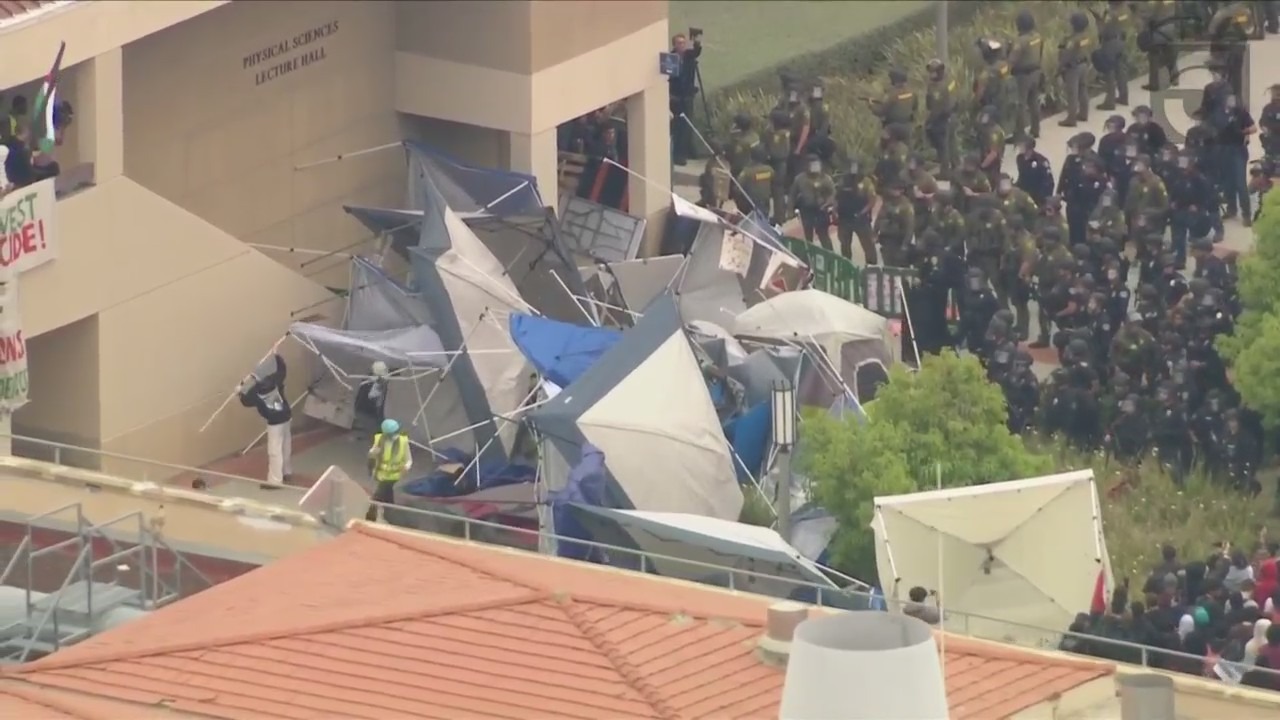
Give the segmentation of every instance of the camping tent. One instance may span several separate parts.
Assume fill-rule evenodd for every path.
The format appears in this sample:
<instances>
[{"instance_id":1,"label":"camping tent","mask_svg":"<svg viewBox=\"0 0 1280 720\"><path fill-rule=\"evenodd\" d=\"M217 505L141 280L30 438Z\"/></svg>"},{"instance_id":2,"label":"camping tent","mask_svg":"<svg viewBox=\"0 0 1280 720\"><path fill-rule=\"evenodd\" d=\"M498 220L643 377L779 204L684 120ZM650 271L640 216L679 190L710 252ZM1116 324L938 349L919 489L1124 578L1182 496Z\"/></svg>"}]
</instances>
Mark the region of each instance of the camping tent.
<instances>
[{"instance_id":1,"label":"camping tent","mask_svg":"<svg viewBox=\"0 0 1280 720\"><path fill-rule=\"evenodd\" d=\"M771 529L732 521L682 513L613 510L579 503L571 506L574 514L596 543L637 550L637 555L617 558L610 555L610 561L638 570L639 552L648 555L644 567L662 575L784 598L792 597L808 585L818 585L835 590L837 586L815 565ZM733 571L744 571L758 575L739 574Z\"/></svg>"},{"instance_id":2,"label":"camping tent","mask_svg":"<svg viewBox=\"0 0 1280 720\"><path fill-rule=\"evenodd\" d=\"M527 416L533 428L543 440L543 476L553 490L563 484L571 466L579 461L584 443L590 443L604 452L609 479L605 490L609 506L631 509L691 513L736 520L743 502L729 448L701 371L673 298L667 293L654 302L639 321L568 387Z\"/></svg>"},{"instance_id":3,"label":"camping tent","mask_svg":"<svg viewBox=\"0 0 1280 720\"><path fill-rule=\"evenodd\" d=\"M802 403L829 408L842 393L841 383L865 402L871 400L880 381L887 379L887 367L891 364L890 331L887 319L851 302L815 289L781 293L739 314L732 324L733 334L740 338L771 343L783 343L821 354L801 376L797 393Z\"/></svg>"},{"instance_id":4,"label":"camping tent","mask_svg":"<svg viewBox=\"0 0 1280 720\"><path fill-rule=\"evenodd\" d=\"M774 281L781 277L787 287L797 287L805 265L784 247L771 227L757 218L750 218L736 225L673 194L673 208L679 216L696 219L700 222L683 268L676 281L681 311L687 321L702 320L729 328L738 314L769 296Z\"/></svg>"},{"instance_id":5,"label":"camping tent","mask_svg":"<svg viewBox=\"0 0 1280 720\"><path fill-rule=\"evenodd\" d=\"M876 498L872 527L876 540L877 567L881 584L889 598L903 601L913 585L937 590L946 611L977 616L953 621L963 623L968 633L992 639L1035 642L1050 640L1070 625L1076 613L1088 611L1100 570L1109 580L1110 568L1099 513L1099 501L1092 471L1086 470L1030 479L888 497Z\"/></svg>"}]
</instances>

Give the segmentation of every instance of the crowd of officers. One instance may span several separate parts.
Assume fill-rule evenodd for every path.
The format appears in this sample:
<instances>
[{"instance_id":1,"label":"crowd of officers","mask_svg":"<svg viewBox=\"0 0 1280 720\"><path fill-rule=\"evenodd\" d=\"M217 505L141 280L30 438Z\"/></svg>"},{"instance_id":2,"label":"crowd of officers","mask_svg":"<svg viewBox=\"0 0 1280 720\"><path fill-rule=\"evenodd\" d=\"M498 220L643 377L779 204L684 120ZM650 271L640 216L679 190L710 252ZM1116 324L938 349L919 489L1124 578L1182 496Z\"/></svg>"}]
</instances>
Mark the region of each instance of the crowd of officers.
<instances>
[{"instance_id":1,"label":"crowd of officers","mask_svg":"<svg viewBox=\"0 0 1280 720\"><path fill-rule=\"evenodd\" d=\"M905 72L893 69L885 97L871 102L883 125L881 155L873 164L851 159L837 180L827 173L836 157L821 85L784 84L784 94L762 130L746 115L737 116L728 145L716 148L704 174L703 205L718 207L732 198L742 213L771 212L776 223L798 213L807 240L832 250L831 227L846 258L856 236L867 262L913 269L903 343L905 356L963 348L978 356L1007 396L1011 431L1057 434L1085 452L1103 449L1122 462L1154 456L1178 480L1197 462L1230 485L1255 493L1261 435L1256 416L1240 406L1213 341L1231 330L1239 309L1234 262L1213 255L1226 219L1252 220L1250 192L1259 196L1271 187L1272 163L1263 163L1246 182L1247 142L1257 127L1241 105L1228 59L1214 56L1213 75L1183 148L1170 142L1148 106L1106 118L1102 137L1081 131L1069 141L1070 154L1056 179L1047 159L1038 151L1042 42L1029 12L1017 17L1018 35L1006 52L1000 43L983 43L988 72L978 75L974 150L958 158L953 131L955 82L938 59L929 63L923 118ZM1061 42L1058 71L1068 79L1066 127L1088 120L1083 69L1088 62L1106 76L1103 111L1127 104L1128 68L1123 46L1131 5L1112 1L1097 19L1098 37L1087 35L1088 20L1082 13L1072 18L1073 35ZM1260 117L1266 154L1280 156L1280 91L1278 84ZM918 118L948 186L943 186L907 144ZM1055 347L1062 365L1042 384L1021 341L1035 348ZM1167 70L1176 81L1176 60L1152 52L1152 84ZM1141 3L1148 30L1174 2ZM1016 168L1003 168L1006 142L1016 143ZM1037 302L1038 334L1031 338L1031 302ZM1185 275L1188 252L1196 259L1193 275ZM948 322L954 306L959 324Z\"/></svg>"}]
</instances>

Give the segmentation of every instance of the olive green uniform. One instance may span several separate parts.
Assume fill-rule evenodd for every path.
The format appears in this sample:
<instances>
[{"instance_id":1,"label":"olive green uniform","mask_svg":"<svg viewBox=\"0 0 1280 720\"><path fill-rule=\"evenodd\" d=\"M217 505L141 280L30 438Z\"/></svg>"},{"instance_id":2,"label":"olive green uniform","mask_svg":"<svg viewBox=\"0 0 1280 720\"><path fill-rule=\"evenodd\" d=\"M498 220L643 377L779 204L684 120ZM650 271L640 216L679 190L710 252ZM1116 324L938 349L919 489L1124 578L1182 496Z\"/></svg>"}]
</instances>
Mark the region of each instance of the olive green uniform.
<instances>
[{"instance_id":1,"label":"olive green uniform","mask_svg":"<svg viewBox=\"0 0 1280 720\"><path fill-rule=\"evenodd\" d=\"M994 153L994 158L988 163L982 166L982 170L986 175L990 186L994 187L998 181L1003 163L1005 142L1007 137L1005 132L999 124L992 123L978 128L978 148L983 162L987 162L987 158Z\"/></svg>"},{"instance_id":2,"label":"olive green uniform","mask_svg":"<svg viewBox=\"0 0 1280 720\"><path fill-rule=\"evenodd\" d=\"M1012 187L1008 193L1001 193L998 198L998 204L1007 220L1017 215L1023 222L1023 228L1035 228L1039 217L1039 209L1034 200L1024 191L1017 187Z\"/></svg>"},{"instance_id":3,"label":"olive green uniform","mask_svg":"<svg viewBox=\"0 0 1280 720\"><path fill-rule=\"evenodd\" d=\"M883 265L891 267L904 267L908 260L906 251L914 235L914 211L910 200L904 196L886 198L875 220L875 232L880 242Z\"/></svg>"},{"instance_id":4,"label":"olive green uniform","mask_svg":"<svg viewBox=\"0 0 1280 720\"><path fill-rule=\"evenodd\" d=\"M1066 123L1073 124L1088 121L1088 111L1087 70L1090 53L1094 44L1093 39L1088 36L1087 31L1073 34L1061 44L1058 59L1058 72L1062 76L1066 101Z\"/></svg>"},{"instance_id":5,"label":"olive green uniform","mask_svg":"<svg viewBox=\"0 0 1280 720\"><path fill-rule=\"evenodd\" d=\"M930 80L926 93L926 105L927 115L924 128L926 138L936 153L943 177L949 177L958 163L958 156L952 119L954 115L956 80L945 75L939 80Z\"/></svg>"},{"instance_id":6,"label":"olive green uniform","mask_svg":"<svg viewBox=\"0 0 1280 720\"><path fill-rule=\"evenodd\" d=\"M956 197L957 207L963 212L967 212L972 204L974 196L990 193L992 189L989 177L980 170L973 170L962 168L955 176L953 183L957 190Z\"/></svg>"},{"instance_id":7,"label":"olive green uniform","mask_svg":"<svg viewBox=\"0 0 1280 720\"><path fill-rule=\"evenodd\" d=\"M1071 254L1059 241L1046 246L1038 255L1034 273L1036 280L1036 296L1038 304L1038 343L1048 345L1053 320L1042 300L1043 296L1050 292L1057 279L1058 269L1064 263L1073 261ZM1065 231L1061 237L1067 238Z\"/></svg>"},{"instance_id":8,"label":"olive green uniform","mask_svg":"<svg viewBox=\"0 0 1280 720\"><path fill-rule=\"evenodd\" d=\"M896 85L890 87L886 92L883 98L872 103L872 112L881 119L882 126L886 127L890 125L899 124L913 125L916 118L918 103L915 93L909 87Z\"/></svg>"},{"instance_id":9,"label":"olive green uniform","mask_svg":"<svg viewBox=\"0 0 1280 720\"><path fill-rule=\"evenodd\" d=\"M1032 137L1039 137L1040 128L1041 87L1043 79L1043 39L1038 32L1032 31L1018 36L1013 42L1009 63L1014 80L1015 88L1012 99L1013 113L1013 121L1011 128L1016 138L1029 130Z\"/></svg>"},{"instance_id":10,"label":"olive green uniform","mask_svg":"<svg viewBox=\"0 0 1280 720\"><path fill-rule=\"evenodd\" d=\"M931 197L938 192L937 180L930 173L923 169L918 168L908 174L911 188L913 208L915 215L915 232L919 234L930 227L933 202Z\"/></svg>"},{"instance_id":11,"label":"olive green uniform","mask_svg":"<svg viewBox=\"0 0 1280 720\"><path fill-rule=\"evenodd\" d=\"M1140 9L1143 16L1151 44L1147 50L1149 65L1148 81L1149 89L1160 89L1159 75L1162 67L1167 71L1172 85L1177 75L1177 41L1179 33L1178 23L1173 20L1177 15L1177 0L1145 0Z\"/></svg>"},{"instance_id":12,"label":"olive green uniform","mask_svg":"<svg viewBox=\"0 0 1280 720\"><path fill-rule=\"evenodd\" d=\"M755 148L760 145L760 138L754 130L735 131L731 134L726 155L728 160L731 173L736 177L752 162L752 153Z\"/></svg>"},{"instance_id":13,"label":"olive green uniform","mask_svg":"<svg viewBox=\"0 0 1280 720\"><path fill-rule=\"evenodd\" d=\"M750 214L755 208L764 213L768 212L773 183L774 171L770 166L761 162L754 162L742 170L737 176L738 184L745 196L740 193L736 200L739 210L745 215Z\"/></svg>"},{"instance_id":14,"label":"olive green uniform","mask_svg":"<svg viewBox=\"0 0 1280 720\"><path fill-rule=\"evenodd\" d=\"M700 178L700 204L704 207L712 209L720 209L729 198L732 183L729 168L727 162L719 156L713 156L707 159L703 172Z\"/></svg>"},{"instance_id":15,"label":"olive green uniform","mask_svg":"<svg viewBox=\"0 0 1280 720\"><path fill-rule=\"evenodd\" d=\"M772 129L770 133L767 144L769 163L773 171L773 176L771 192L772 202L772 212L770 216L776 224L781 224L787 219L786 210L788 206L787 193L788 188L787 177L789 162L792 152L792 138L790 129L786 127Z\"/></svg>"},{"instance_id":16,"label":"olive green uniform","mask_svg":"<svg viewBox=\"0 0 1280 720\"><path fill-rule=\"evenodd\" d=\"M1007 306L1007 286L1002 280L1000 268L1009 243L1007 225L1003 216L994 205L992 200L989 196L974 204L975 208L966 219L966 227L968 231L967 253L969 266L980 268L991 282L996 292L997 298L1002 306Z\"/></svg>"},{"instance_id":17,"label":"olive green uniform","mask_svg":"<svg viewBox=\"0 0 1280 720\"><path fill-rule=\"evenodd\" d=\"M1126 48L1126 41L1130 31L1131 15L1128 9L1118 9L1110 7L1104 12L1099 24L1099 39L1101 54L1105 59L1101 72L1106 95L1099 109L1113 109L1117 103L1123 105L1128 105L1128 84L1131 74Z\"/></svg>"},{"instance_id":18,"label":"olive green uniform","mask_svg":"<svg viewBox=\"0 0 1280 720\"><path fill-rule=\"evenodd\" d=\"M908 146L903 142L891 141L883 146L881 156L876 166L875 181L880 188L884 188L895 181L908 180L905 175L909 151Z\"/></svg>"},{"instance_id":19,"label":"olive green uniform","mask_svg":"<svg viewBox=\"0 0 1280 720\"><path fill-rule=\"evenodd\" d=\"M992 105L997 111L996 122L1008 117L1008 91L1007 84L1011 73L1009 64L1001 59L994 59L987 62L983 68L979 70L974 87L974 99L976 112L980 112L981 108Z\"/></svg>"},{"instance_id":20,"label":"olive green uniform","mask_svg":"<svg viewBox=\"0 0 1280 720\"><path fill-rule=\"evenodd\" d=\"M830 225L830 211L834 208L835 194L835 185L829 174L820 173L806 173L796 176L790 191L792 209L799 215L806 241L812 242L816 235L825 250L833 250L829 231Z\"/></svg>"},{"instance_id":21,"label":"olive green uniform","mask_svg":"<svg viewBox=\"0 0 1280 720\"><path fill-rule=\"evenodd\" d=\"M807 143L807 135L810 128L810 119L809 109L805 103L797 103L786 109L791 119L790 126L792 153L788 166L787 182L791 183L801 173L803 162L800 146L802 139Z\"/></svg>"},{"instance_id":22,"label":"olive green uniform","mask_svg":"<svg viewBox=\"0 0 1280 720\"><path fill-rule=\"evenodd\" d=\"M943 207L935 208L931 221L931 229L940 236L947 245L951 245L958 241L962 243L966 240L966 226L963 214L953 206L948 205Z\"/></svg>"},{"instance_id":23,"label":"olive green uniform","mask_svg":"<svg viewBox=\"0 0 1280 720\"><path fill-rule=\"evenodd\" d=\"M877 197L876 185L870 177L861 174L855 175L846 173L842 176L836 192L836 205L838 217L837 234L842 255L853 260L852 241L855 234L864 253L864 265L876 265L878 261L875 238L871 223L871 213Z\"/></svg>"},{"instance_id":24,"label":"olive green uniform","mask_svg":"<svg viewBox=\"0 0 1280 720\"><path fill-rule=\"evenodd\" d=\"M1029 330L1029 304L1032 294L1032 279L1039 257L1039 251L1034 237L1027 230L1019 230L1011 239L1001 266L1010 301L1015 311L1015 330L1020 338L1027 339Z\"/></svg>"},{"instance_id":25,"label":"olive green uniform","mask_svg":"<svg viewBox=\"0 0 1280 720\"><path fill-rule=\"evenodd\" d=\"M1136 218L1140 215L1145 216L1151 224L1163 228L1163 220L1170 207L1169 196L1163 181L1154 173L1147 177L1136 175L1130 181L1125 206L1125 214L1128 225L1132 227Z\"/></svg>"},{"instance_id":26,"label":"olive green uniform","mask_svg":"<svg viewBox=\"0 0 1280 720\"><path fill-rule=\"evenodd\" d=\"M1113 206L1105 206L1100 203L1091 211L1088 220L1088 227L1087 234L1088 238L1092 243L1104 238L1111 240L1119 246L1123 246L1127 233L1127 226L1123 212L1120 208Z\"/></svg>"}]
</instances>

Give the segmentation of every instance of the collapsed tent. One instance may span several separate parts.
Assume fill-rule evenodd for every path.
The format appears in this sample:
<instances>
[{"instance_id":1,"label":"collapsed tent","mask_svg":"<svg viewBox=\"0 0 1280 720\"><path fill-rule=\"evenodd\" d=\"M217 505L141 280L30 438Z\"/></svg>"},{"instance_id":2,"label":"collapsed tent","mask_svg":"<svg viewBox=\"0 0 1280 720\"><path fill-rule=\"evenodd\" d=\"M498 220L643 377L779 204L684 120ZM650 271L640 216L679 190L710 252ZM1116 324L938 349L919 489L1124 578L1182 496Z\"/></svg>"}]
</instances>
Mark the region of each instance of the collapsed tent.
<instances>
[{"instance_id":1,"label":"collapsed tent","mask_svg":"<svg viewBox=\"0 0 1280 720\"><path fill-rule=\"evenodd\" d=\"M506 327L510 313L529 309L495 257L447 204L428 176L419 183L425 205L419 245L409 251L415 284L434 321L434 328L447 352L453 353L446 371L460 376L451 386L458 391L456 396L437 398L452 426L463 416L467 421L463 434L480 453L504 457L514 438L514 422L502 422L501 434L496 416L512 420L528 396L533 373L511 339Z\"/></svg>"},{"instance_id":2,"label":"collapsed tent","mask_svg":"<svg viewBox=\"0 0 1280 720\"><path fill-rule=\"evenodd\" d=\"M732 327L736 316L775 292L777 286L798 287L807 270L802 262L783 246L767 223L751 218L735 226L715 214L673 195L673 208L679 216L698 219L700 223L685 264L676 281L681 311L686 320L708 321L723 327Z\"/></svg>"},{"instance_id":3,"label":"collapsed tent","mask_svg":"<svg viewBox=\"0 0 1280 720\"><path fill-rule=\"evenodd\" d=\"M388 235L393 251L408 260L410 247L421 247L423 215L436 211L430 197L433 193L462 220L497 261L500 268L494 276L507 278L526 302L542 314L562 320L595 322L595 309L584 299L588 294L575 258L565 245L553 209L543 207L533 176L465 165L421 144L410 142L406 143L409 167L409 208L402 211L346 205L345 210L375 233Z\"/></svg>"},{"instance_id":4,"label":"collapsed tent","mask_svg":"<svg viewBox=\"0 0 1280 720\"><path fill-rule=\"evenodd\" d=\"M556 396L527 415L530 424L543 441L543 476L554 490L563 484L571 466L577 463L587 442L603 451L609 482L605 488L609 506L630 509L691 513L736 520L743 504L729 448L674 299L668 293L654 302L632 328L628 329L590 368Z\"/></svg>"},{"instance_id":5,"label":"collapsed tent","mask_svg":"<svg viewBox=\"0 0 1280 720\"><path fill-rule=\"evenodd\" d=\"M936 590L948 611L972 616L962 619L968 634L1017 643L1055 640L1078 613L1089 609L1100 570L1109 583L1111 571L1101 524L1097 491L1092 472L1087 470L1011 482L876 498L872 527L876 540L877 567L881 584L889 598L903 601L914 585Z\"/></svg>"},{"instance_id":6,"label":"collapsed tent","mask_svg":"<svg viewBox=\"0 0 1280 720\"><path fill-rule=\"evenodd\" d=\"M803 404L828 408L849 389L861 403L873 399L877 387L887 381L887 369L891 363L890 331L887 319L851 302L818 290L810 289L782 293L739 314L732 325L734 335L740 338L769 343L783 343L821 354L801 375L796 395Z\"/></svg>"},{"instance_id":7,"label":"collapsed tent","mask_svg":"<svg viewBox=\"0 0 1280 720\"><path fill-rule=\"evenodd\" d=\"M628 511L574 504L571 510L594 542L635 550L635 556L623 553L617 558L610 556L611 563L639 570L639 553L646 555L644 567L661 575L784 598L797 597L812 584L836 591L837 587L814 563L804 557L772 529L731 521L682 513Z\"/></svg>"}]
</instances>

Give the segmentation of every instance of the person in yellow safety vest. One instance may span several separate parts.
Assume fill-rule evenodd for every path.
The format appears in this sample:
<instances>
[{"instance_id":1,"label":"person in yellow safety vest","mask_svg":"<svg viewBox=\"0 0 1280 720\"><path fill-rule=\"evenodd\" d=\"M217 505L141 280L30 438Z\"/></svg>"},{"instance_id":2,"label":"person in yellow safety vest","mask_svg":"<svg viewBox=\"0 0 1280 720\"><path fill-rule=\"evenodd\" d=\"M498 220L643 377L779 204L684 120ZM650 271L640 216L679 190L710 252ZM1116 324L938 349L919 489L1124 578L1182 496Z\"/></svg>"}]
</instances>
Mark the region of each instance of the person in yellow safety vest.
<instances>
[{"instance_id":1,"label":"person in yellow safety vest","mask_svg":"<svg viewBox=\"0 0 1280 720\"><path fill-rule=\"evenodd\" d=\"M368 452L369 465L377 485L371 499L376 503L394 504L394 486L412 466L412 457L407 435L401 433L399 423L393 419L384 419L381 424L381 432L374 436L372 445ZM365 517L371 521L376 521L379 514L377 505L372 505Z\"/></svg>"}]
</instances>

